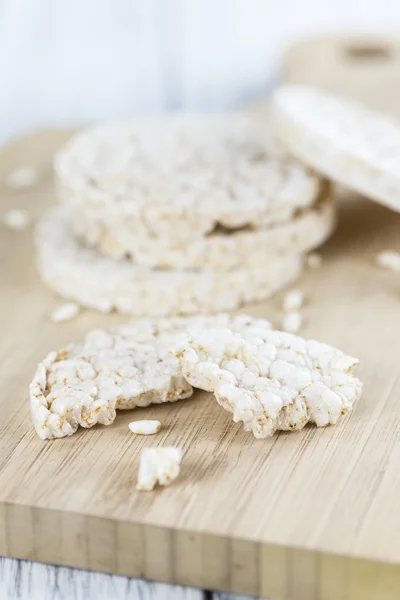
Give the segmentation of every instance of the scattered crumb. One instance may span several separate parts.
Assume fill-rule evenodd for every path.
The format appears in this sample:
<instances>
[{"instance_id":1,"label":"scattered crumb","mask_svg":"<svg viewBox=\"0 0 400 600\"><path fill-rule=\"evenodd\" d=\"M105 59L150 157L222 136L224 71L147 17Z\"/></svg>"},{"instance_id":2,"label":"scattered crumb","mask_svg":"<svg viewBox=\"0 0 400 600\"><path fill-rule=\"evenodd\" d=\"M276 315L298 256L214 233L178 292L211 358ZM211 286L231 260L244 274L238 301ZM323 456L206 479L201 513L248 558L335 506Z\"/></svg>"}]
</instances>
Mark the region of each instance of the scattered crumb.
<instances>
[{"instance_id":1,"label":"scattered crumb","mask_svg":"<svg viewBox=\"0 0 400 600\"><path fill-rule=\"evenodd\" d=\"M310 253L307 258L307 263L308 267L312 269L319 268L322 264L323 260L321 256L317 253Z\"/></svg>"},{"instance_id":2,"label":"scattered crumb","mask_svg":"<svg viewBox=\"0 0 400 600\"><path fill-rule=\"evenodd\" d=\"M377 265L383 268L389 269L396 272L400 272L400 253L396 251L392 250L388 250L379 253L376 257L376 261Z\"/></svg>"},{"instance_id":3,"label":"scattered crumb","mask_svg":"<svg viewBox=\"0 0 400 600\"><path fill-rule=\"evenodd\" d=\"M142 451L140 459L140 464L137 484L136 489L142 491L149 491L153 489L157 483L164 486L169 484L178 477L180 470L180 465L183 455L182 449L173 447L158 447L156 448L146 448Z\"/></svg>"},{"instance_id":4,"label":"scattered crumb","mask_svg":"<svg viewBox=\"0 0 400 600\"><path fill-rule=\"evenodd\" d=\"M161 423L157 420L140 420L129 423L129 428L132 433L143 435L151 435L157 433L161 427Z\"/></svg>"},{"instance_id":5,"label":"scattered crumb","mask_svg":"<svg viewBox=\"0 0 400 600\"><path fill-rule=\"evenodd\" d=\"M296 333L300 330L302 323L303 319L301 313L297 312L289 312L284 315L282 326L283 331L291 333Z\"/></svg>"},{"instance_id":6,"label":"scattered crumb","mask_svg":"<svg viewBox=\"0 0 400 600\"><path fill-rule=\"evenodd\" d=\"M286 312L293 311L299 309L303 305L304 299L304 295L302 291L297 288L288 291L285 295L283 301L283 310Z\"/></svg>"},{"instance_id":7,"label":"scattered crumb","mask_svg":"<svg viewBox=\"0 0 400 600\"><path fill-rule=\"evenodd\" d=\"M14 189L21 189L29 187L34 185L39 182L39 178L38 173L35 168L28 166L22 167L10 172L6 179L6 182L8 186Z\"/></svg>"},{"instance_id":8,"label":"scattered crumb","mask_svg":"<svg viewBox=\"0 0 400 600\"><path fill-rule=\"evenodd\" d=\"M70 303L66 303L58 307L51 315L51 320L54 322L63 322L71 320L77 316L80 310L80 306L77 304L72 302Z\"/></svg>"},{"instance_id":9,"label":"scattered crumb","mask_svg":"<svg viewBox=\"0 0 400 600\"><path fill-rule=\"evenodd\" d=\"M3 219L3 223L9 228L13 230L22 231L26 229L29 225L31 220L28 212L22 209L11 209L5 213Z\"/></svg>"}]
</instances>

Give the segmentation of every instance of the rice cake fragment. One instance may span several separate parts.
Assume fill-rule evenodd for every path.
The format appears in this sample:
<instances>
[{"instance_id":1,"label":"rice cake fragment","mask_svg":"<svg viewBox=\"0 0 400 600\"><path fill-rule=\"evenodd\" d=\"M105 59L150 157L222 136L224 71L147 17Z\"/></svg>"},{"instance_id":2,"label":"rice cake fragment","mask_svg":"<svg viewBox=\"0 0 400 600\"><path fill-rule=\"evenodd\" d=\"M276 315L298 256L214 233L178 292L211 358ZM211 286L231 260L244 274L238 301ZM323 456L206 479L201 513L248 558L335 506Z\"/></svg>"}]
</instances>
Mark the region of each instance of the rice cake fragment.
<instances>
[{"instance_id":1,"label":"rice cake fragment","mask_svg":"<svg viewBox=\"0 0 400 600\"><path fill-rule=\"evenodd\" d=\"M38 366L30 387L30 401L32 418L38 435L43 439L62 437L74 434L79 426L89 428L96 424L110 425L115 420L116 410L147 406L153 403L169 402L190 397L192 393L192 386L183 378L178 360L169 353L174 336L191 325L207 328L215 326L230 327L235 331L244 332L250 336L253 329L269 329L272 325L266 320L253 318L246 315L232 316L223 313L218 315L168 319L140 319L107 331L95 330L88 333L83 342L69 345L58 352L50 352Z\"/></svg>"},{"instance_id":2,"label":"rice cake fragment","mask_svg":"<svg viewBox=\"0 0 400 600\"><path fill-rule=\"evenodd\" d=\"M336 424L341 414L347 413L361 394L362 384L353 374L359 361L330 346L280 331L260 329L253 329L250 336L245 332L239 335L228 328L206 329L193 325L184 333L177 335L173 354L179 359L184 377L193 386L214 393L219 404L233 415L234 422L243 422L245 431L252 431L256 438L270 437L276 430L300 430L310 421L320 426Z\"/></svg>"}]
</instances>

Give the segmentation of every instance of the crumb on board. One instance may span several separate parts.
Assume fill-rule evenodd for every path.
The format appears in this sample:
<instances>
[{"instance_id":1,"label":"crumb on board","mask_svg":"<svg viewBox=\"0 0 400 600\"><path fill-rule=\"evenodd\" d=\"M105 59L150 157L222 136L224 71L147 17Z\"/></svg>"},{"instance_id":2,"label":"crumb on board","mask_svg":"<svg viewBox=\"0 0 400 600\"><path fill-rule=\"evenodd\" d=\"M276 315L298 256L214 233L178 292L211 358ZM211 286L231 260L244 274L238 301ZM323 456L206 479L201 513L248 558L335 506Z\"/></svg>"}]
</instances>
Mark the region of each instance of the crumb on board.
<instances>
[{"instance_id":1,"label":"crumb on board","mask_svg":"<svg viewBox=\"0 0 400 600\"><path fill-rule=\"evenodd\" d=\"M12 230L18 231L22 231L26 229L29 225L31 220L29 215L27 211L22 209L11 209L5 213L3 217L3 222L6 227Z\"/></svg>"},{"instance_id":2,"label":"crumb on board","mask_svg":"<svg viewBox=\"0 0 400 600\"><path fill-rule=\"evenodd\" d=\"M292 311L285 314L282 323L282 327L283 331L290 333L296 333L300 330L302 323L303 319L301 313L296 311Z\"/></svg>"},{"instance_id":3,"label":"crumb on board","mask_svg":"<svg viewBox=\"0 0 400 600\"><path fill-rule=\"evenodd\" d=\"M172 481L178 477L180 470L180 466L183 456L183 450L175 447L159 447L155 448L146 448L141 452L138 480L136 489L140 491L152 491L158 482L161 486L169 485Z\"/></svg>"},{"instance_id":4,"label":"crumb on board","mask_svg":"<svg viewBox=\"0 0 400 600\"><path fill-rule=\"evenodd\" d=\"M377 254L376 259L376 264L381 267L387 269L391 270L395 272L400 272L400 252L392 250L387 250L381 252Z\"/></svg>"},{"instance_id":5,"label":"crumb on board","mask_svg":"<svg viewBox=\"0 0 400 600\"><path fill-rule=\"evenodd\" d=\"M295 288L290 290L284 295L283 304L283 310L286 312L293 311L297 310L301 308L304 302L304 294L299 288Z\"/></svg>"},{"instance_id":6,"label":"crumb on board","mask_svg":"<svg viewBox=\"0 0 400 600\"><path fill-rule=\"evenodd\" d=\"M77 303L71 302L69 303L65 303L60 306L52 312L51 317L52 322L63 322L71 320L77 316L80 310L80 306Z\"/></svg>"},{"instance_id":7,"label":"crumb on board","mask_svg":"<svg viewBox=\"0 0 400 600\"><path fill-rule=\"evenodd\" d=\"M38 183L39 179L38 172L34 167L30 166L26 166L24 167L18 168L10 172L6 179L6 183L10 188L17 189L21 189L30 187Z\"/></svg>"},{"instance_id":8,"label":"crumb on board","mask_svg":"<svg viewBox=\"0 0 400 600\"><path fill-rule=\"evenodd\" d=\"M161 427L161 423L157 420L140 420L129 423L129 428L131 432L136 434L143 435L152 435L160 431Z\"/></svg>"}]
</instances>

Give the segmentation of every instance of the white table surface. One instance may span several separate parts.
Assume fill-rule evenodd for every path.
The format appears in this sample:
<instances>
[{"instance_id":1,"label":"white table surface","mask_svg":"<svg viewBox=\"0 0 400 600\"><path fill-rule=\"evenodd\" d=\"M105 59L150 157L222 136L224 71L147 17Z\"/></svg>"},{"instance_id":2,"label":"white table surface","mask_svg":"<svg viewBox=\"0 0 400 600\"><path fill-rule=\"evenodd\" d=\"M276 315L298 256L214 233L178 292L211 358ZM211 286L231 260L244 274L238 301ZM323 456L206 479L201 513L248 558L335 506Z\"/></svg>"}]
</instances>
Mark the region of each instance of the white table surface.
<instances>
[{"instance_id":1,"label":"white table surface","mask_svg":"<svg viewBox=\"0 0 400 600\"><path fill-rule=\"evenodd\" d=\"M138 580L126 577L103 574L74 569L4 558L0 557L0 600L7 600L246 600L247 597L231 595Z\"/></svg>"}]
</instances>

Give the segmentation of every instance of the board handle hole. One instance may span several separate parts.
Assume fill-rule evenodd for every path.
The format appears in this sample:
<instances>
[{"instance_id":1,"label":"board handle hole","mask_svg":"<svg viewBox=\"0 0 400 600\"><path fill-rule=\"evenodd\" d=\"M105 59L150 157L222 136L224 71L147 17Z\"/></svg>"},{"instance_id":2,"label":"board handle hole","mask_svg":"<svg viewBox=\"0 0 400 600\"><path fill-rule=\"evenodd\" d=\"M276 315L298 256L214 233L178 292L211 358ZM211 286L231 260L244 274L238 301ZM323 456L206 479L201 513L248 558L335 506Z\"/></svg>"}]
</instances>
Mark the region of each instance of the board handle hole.
<instances>
[{"instance_id":1,"label":"board handle hole","mask_svg":"<svg viewBox=\"0 0 400 600\"><path fill-rule=\"evenodd\" d=\"M353 60L357 61L370 60L389 60L391 57L391 52L389 47L382 45L365 44L361 44L355 45L347 46L345 50L346 56Z\"/></svg>"}]
</instances>

